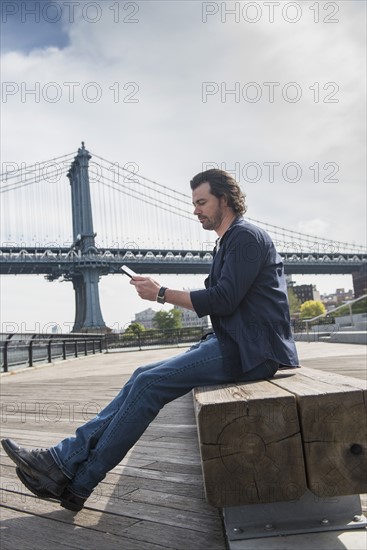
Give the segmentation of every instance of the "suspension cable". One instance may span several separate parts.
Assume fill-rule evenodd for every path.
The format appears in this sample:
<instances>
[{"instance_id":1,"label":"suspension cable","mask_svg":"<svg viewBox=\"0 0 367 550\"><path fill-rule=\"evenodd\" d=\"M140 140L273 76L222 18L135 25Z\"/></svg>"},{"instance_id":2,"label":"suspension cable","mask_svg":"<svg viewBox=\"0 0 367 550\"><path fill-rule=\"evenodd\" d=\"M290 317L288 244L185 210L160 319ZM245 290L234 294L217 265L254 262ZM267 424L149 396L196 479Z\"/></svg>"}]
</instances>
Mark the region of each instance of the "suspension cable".
<instances>
[{"instance_id":1,"label":"suspension cable","mask_svg":"<svg viewBox=\"0 0 367 550\"><path fill-rule=\"evenodd\" d=\"M169 187L154 181L144 176L138 174L125 168L121 167L117 164L117 169L126 172L131 175L139 178L149 182L172 193L172 192L183 197L187 199L191 206L191 197L188 195L181 192L175 190ZM113 163L93 153L93 158L97 158L110 165L110 166L114 166L116 163ZM136 180L131 178L131 182L132 181L136 182ZM123 176L126 177L128 176Z\"/></svg>"},{"instance_id":2,"label":"suspension cable","mask_svg":"<svg viewBox=\"0 0 367 550\"><path fill-rule=\"evenodd\" d=\"M189 211L179 206L192 206L191 197L187 194L180 192L121 166L117 163L113 163L94 153L92 157L98 159L107 165L116 167L118 175L122 177L124 182L130 182L138 185L152 193L156 193L180 204L169 204L165 201L153 196L144 196L138 191L103 174L103 171L111 170L108 166L101 164L102 173L101 184L113 190L131 197L159 209L195 222L196 220ZM34 173L22 174L23 169L29 170L35 167L39 172L47 165L63 159L64 164L75 158L75 153L68 153L49 160L33 164L20 169L14 170L0 174L3 181L0 185L0 194L16 190L38 183L45 182L48 178L52 178L63 173L59 167L51 167L47 173L47 177L42 179ZM287 233L291 239L297 236L303 242L309 243L312 238L313 242L336 245L340 247L350 247L354 249L365 249L365 246L325 238L289 229L248 217L248 221L270 228L276 233L281 231L285 240ZM6 182L15 178L19 179L15 181ZM65 166L65 171L70 169Z\"/></svg>"},{"instance_id":3,"label":"suspension cable","mask_svg":"<svg viewBox=\"0 0 367 550\"><path fill-rule=\"evenodd\" d=\"M62 155L58 157L55 157L46 161L41 161L31 165L25 165L25 168L29 169L34 167L38 168L44 164L48 164L53 162L67 157L71 159L75 157L75 153L67 153L69 154ZM11 178L16 177L16 173L20 170L18 169L8 172L0 173L0 177L3 181L3 178L7 179Z\"/></svg>"}]
</instances>

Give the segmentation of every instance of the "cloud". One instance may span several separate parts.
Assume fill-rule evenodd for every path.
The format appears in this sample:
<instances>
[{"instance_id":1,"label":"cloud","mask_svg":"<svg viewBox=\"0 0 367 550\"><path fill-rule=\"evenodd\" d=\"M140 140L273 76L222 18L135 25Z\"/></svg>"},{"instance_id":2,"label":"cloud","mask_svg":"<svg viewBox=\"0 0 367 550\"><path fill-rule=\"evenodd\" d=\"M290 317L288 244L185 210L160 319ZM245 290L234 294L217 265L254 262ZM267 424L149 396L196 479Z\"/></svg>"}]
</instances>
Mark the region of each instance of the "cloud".
<instances>
[{"instance_id":1,"label":"cloud","mask_svg":"<svg viewBox=\"0 0 367 550\"><path fill-rule=\"evenodd\" d=\"M21 52L26 55L36 49L42 49L46 47L53 47L62 48L67 46L68 42L68 36L67 29L63 23L63 2L48 2L12 0L7 2L6 0L1 3L1 13L2 23L1 28L2 34L1 39L2 53L14 51Z\"/></svg>"}]
</instances>

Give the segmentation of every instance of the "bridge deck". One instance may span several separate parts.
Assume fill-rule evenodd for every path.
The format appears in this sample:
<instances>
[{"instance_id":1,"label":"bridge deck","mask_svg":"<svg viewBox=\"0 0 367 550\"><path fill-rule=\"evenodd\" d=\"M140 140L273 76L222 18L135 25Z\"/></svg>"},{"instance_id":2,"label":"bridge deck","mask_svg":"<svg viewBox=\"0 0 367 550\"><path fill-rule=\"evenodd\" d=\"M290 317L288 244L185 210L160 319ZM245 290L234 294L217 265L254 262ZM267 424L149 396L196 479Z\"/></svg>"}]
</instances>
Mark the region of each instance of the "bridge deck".
<instances>
[{"instance_id":1,"label":"bridge deck","mask_svg":"<svg viewBox=\"0 0 367 550\"><path fill-rule=\"evenodd\" d=\"M144 550L165 549L226 549L221 520L218 510L206 504L203 498L200 461L191 394L166 406L122 463L111 472L88 501L84 510L76 514L63 509L57 504L38 499L30 494L18 481L13 465L6 455L1 454L2 498L2 550L26 549L73 548ZM45 447L72 433L75 428L111 400L132 371L138 366L177 353L172 349L165 349L94 356L2 376L3 407L2 412L2 437L12 437L27 447ZM299 343L298 347L304 364L320 367L315 358L324 357L321 368L335 368L338 372L362 378L366 376L364 346L339 344ZM351 359L352 372L348 372L348 364ZM332 359L328 363L325 359L326 355Z\"/></svg>"}]
</instances>

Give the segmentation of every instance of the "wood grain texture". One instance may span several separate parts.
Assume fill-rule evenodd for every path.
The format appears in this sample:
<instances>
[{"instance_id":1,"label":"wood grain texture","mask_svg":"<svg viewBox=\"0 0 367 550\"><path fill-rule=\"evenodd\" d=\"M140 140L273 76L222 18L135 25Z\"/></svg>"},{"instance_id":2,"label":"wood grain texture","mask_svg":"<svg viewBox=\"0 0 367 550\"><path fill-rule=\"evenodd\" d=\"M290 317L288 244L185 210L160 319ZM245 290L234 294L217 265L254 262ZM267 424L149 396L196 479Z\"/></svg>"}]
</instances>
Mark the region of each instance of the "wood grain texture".
<instances>
[{"instance_id":1,"label":"wood grain texture","mask_svg":"<svg viewBox=\"0 0 367 550\"><path fill-rule=\"evenodd\" d=\"M307 489L299 423L297 413L295 396L265 381L252 383L195 389L194 396L206 496L209 503L219 507L299 499Z\"/></svg>"},{"instance_id":2,"label":"wood grain texture","mask_svg":"<svg viewBox=\"0 0 367 550\"><path fill-rule=\"evenodd\" d=\"M339 495L356 494L367 492L367 398L366 381L329 372L322 372L315 369L302 368L293 376L276 376L270 383L291 393L296 396L301 427L308 484L311 491L319 497L331 497Z\"/></svg>"}]
</instances>

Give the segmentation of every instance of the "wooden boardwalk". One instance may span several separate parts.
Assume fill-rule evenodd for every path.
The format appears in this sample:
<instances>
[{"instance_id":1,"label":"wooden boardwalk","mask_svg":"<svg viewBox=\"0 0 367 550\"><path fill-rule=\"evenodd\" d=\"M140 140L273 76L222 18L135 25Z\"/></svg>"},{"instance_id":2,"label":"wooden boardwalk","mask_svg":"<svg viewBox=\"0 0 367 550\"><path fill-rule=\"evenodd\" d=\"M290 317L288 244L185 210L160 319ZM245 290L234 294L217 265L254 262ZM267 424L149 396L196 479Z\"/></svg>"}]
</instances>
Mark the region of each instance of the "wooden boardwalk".
<instances>
[{"instance_id":1,"label":"wooden boardwalk","mask_svg":"<svg viewBox=\"0 0 367 550\"><path fill-rule=\"evenodd\" d=\"M211 549L225 549L223 530L219 511L204 501L200 461L192 398L190 394L166 406L120 465L110 472L89 499L81 512L75 513L62 509L58 504L36 498L18 481L13 462L1 451L2 521L1 550L30 549L77 549L108 550L179 549L188 550ZM177 353L173 349L101 355L2 377L2 426L1 437L11 437L26 447L46 447L56 443L64 436L72 434L77 426L92 416L115 395L135 367Z\"/></svg>"},{"instance_id":2,"label":"wooden boardwalk","mask_svg":"<svg viewBox=\"0 0 367 550\"><path fill-rule=\"evenodd\" d=\"M181 550L226 550L220 511L208 505L204 501L200 460L191 393L165 407L131 451L115 469L111 471L90 498L81 512L75 513L62 509L58 504L36 498L18 481L13 464L1 449L1 550L99 549L150 550L160 549ZM173 349L103 354L2 376L2 424L1 437L11 437L25 447L46 447L73 433L76 427L90 418L112 399L136 367L178 353ZM365 347L340 344L298 343L304 366L332 369L340 373L362 378L366 376Z\"/></svg>"}]
</instances>

